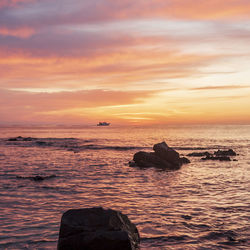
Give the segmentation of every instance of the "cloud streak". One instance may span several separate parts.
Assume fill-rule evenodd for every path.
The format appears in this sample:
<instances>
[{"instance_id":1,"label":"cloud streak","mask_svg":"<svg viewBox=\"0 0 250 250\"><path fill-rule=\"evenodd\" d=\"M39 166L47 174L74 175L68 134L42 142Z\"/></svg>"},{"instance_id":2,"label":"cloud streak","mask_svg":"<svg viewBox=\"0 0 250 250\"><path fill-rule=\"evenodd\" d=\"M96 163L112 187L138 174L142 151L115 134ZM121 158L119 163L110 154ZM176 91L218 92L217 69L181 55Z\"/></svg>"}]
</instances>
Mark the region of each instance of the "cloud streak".
<instances>
[{"instance_id":1,"label":"cloud streak","mask_svg":"<svg viewBox=\"0 0 250 250\"><path fill-rule=\"evenodd\" d=\"M215 86L208 86L202 87L190 88L190 90L230 90L243 89L247 88L246 89L250 88L250 83L248 86L240 85L231 85Z\"/></svg>"},{"instance_id":2,"label":"cloud streak","mask_svg":"<svg viewBox=\"0 0 250 250\"><path fill-rule=\"evenodd\" d=\"M8 23L11 25L17 25L30 24L32 20L32 25L39 27L50 25L79 24L110 22L119 20L142 19L153 19L158 18L192 20L196 20L249 19L250 5L249 0L212 0L208 1L200 0L195 1L191 0L147 0L149 1L139 0L135 1L129 0L120 1L110 0L84 0L86 1L74 0L70 1L66 0L57 1L45 0L41 1L21 0L12 1L2 0L0 7L12 7L19 6L19 8L4 10L4 15L0 20L6 20L12 17L12 20Z\"/></svg>"}]
</instances>

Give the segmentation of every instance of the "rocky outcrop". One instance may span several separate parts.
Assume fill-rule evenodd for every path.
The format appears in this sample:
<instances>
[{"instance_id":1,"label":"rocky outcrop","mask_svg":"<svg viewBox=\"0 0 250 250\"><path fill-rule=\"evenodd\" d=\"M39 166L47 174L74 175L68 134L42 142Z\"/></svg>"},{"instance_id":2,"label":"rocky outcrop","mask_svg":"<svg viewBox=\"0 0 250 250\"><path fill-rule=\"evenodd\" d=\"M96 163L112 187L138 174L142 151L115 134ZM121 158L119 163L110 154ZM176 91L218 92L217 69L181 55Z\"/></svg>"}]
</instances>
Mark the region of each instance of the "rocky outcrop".
<instances>
[{"instance_id":1,"label":"rocky outcrop","mask_svg":"<svg viewBox=\"0 0 250 250\"><path fill-rule=\"evenodd\" d=\"M138 231L135 225L131 223L127 216L117 211L109 209L107 211L100 207L99 207L97 208L74 209L66 211L62 216L59 236L58 245L58 250L71 250L69 249L80 250L84 249L93 250L132 250L139 249L139 243L140 239Z\"/></svg>"},{"instance_id":2,"label":"rocky outcrop","mask_svg":"<svg viewBox=\"0 0 250 250\"><path fill-rule=\"evenodd\" d=\"M174 150L174 149L170 147L164 142L156 144L152 147L155 152L149 152L140 151L135 154L133 158L133 162L130 162L130 166L136 166L145 168L152 167L167 169L171 170L175 170L179 169L183 164L191 163L188 159L184 157L180 157L179 153Z\"/></svg>"},{"instance_id":3,"label":"rocky outcrop","mask_svg":"<svg viewBox=\"0 0 250 250\"><path fill-rule=\"evenodd\" d=\"M206 156L200 159L202 160L210 160L227 161L231 161L231 158L228 156L235 156L237 155L235 151L231 149L225 150L220 150L220 149L214 152L215 153L210 153L206 151L207 152L194 152L187 155L188 156L195 157L199 157ZM233 161L238 161L235 159L233 159Z\"/></svg>"}]
</instances>

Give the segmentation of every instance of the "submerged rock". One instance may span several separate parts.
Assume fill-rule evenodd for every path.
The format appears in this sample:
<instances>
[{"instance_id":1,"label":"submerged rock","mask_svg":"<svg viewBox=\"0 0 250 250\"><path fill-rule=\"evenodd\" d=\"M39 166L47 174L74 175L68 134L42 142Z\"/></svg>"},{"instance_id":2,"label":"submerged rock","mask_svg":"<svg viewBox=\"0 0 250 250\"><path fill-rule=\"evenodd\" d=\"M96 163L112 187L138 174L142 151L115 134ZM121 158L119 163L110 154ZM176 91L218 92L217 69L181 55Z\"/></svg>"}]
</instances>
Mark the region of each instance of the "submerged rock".
<instances>
[{"instance_id":1,"label":"submerged rock","mask_svg":"<svg viewBox=\"0 0 250 250\"><path fill-rule=\"evenodd\" d=\"M43 146L47 144L46 142L42 141L36 141L36 144L40 146Z\"/></svg>"},{"instance_id":2,"label":"submerged rock","mask_svg":"<svg viewBox=\"0 0 250 250\"><path fill-rule=\"evenodd\" d=\"M138 231L135 225L131 223L127 216L117 211L109 209L105 210L101 207L96 208L74 209L66 211L62 216L59 236L58 245L58 250L67 250L71 249L78 250L86 249L91 250L132 250L139 249L139 245L140 239Z\"/></svg>"},{"instance_id":3,"label":"submerged rock","mask_svg":"<svg viewBox=\"0 0 250 250\"><path fill-rule=\"evenodd\" d=\"M147 168L152 167L168 169L172 170L176 170L178 169L184 164L191 163L188 159L184 157L180 157L179 153L174 150L174 149L170 147L164 142L156 144L153 147L154 152L147 153L149 152L140 151L136 153L135 154L133 158L133 162L130 162L130 166L134 166L135 165L139 167Z\"/></svg>"},{"instance_id":4,"label":"submerged rock","mask_svg":"<svg viewBox=\"0 0 250 250\"><path fill-rule=\"evenodd\" d=\"M42 181L46 179L55 178L56 176L57 175L43 176L36 175L38 176L30 176L26 177L20 176L16 176L17 179L28 179L36 181Z\"/></svg>"},{"instance_id":5,"label":"submerged rock","mask_svg":"<svg viewBox=\"0 0 250 250\"><path fill-rule=\"evenodd\" d=\"M31 141L36 139L31 137L27 137L17 136L19 137L10 138L6 141Z\"/></svg>"},{"instance_id":6,"label":"submerged rock","mask_svg":"<svg viewBox=\"0 0 250 250\"><path fill-rule=\"evenodd\" d=\"M182 215L180 216L186 220L191 220L192 218L192 216L188 215Z\"/></svg>"},{"instance_id":7,"label":"submerged rock","mask_svg":"<svg viewBox=\"0 0 250 250\"><path fill-rule=\"evenodd\" d=\"M24 140L22 141L32 141L36 139L31 137L27 137L22 139Z\"/></svg>"}]
</instances>

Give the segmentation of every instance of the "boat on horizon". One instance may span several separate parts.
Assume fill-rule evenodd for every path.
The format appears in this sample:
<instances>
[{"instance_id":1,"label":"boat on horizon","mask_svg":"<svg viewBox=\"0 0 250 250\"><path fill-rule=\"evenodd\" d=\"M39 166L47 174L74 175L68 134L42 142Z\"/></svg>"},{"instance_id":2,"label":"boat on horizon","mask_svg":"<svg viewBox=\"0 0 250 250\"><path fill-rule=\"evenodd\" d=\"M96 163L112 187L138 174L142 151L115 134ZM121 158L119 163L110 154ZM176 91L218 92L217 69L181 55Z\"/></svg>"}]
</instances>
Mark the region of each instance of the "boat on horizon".
<instances>
[{"instance_id":1,"label":"boat on horizon","mask_svg":"<svg viewBox=\"0 0 250 250\"><path fill-rule=\"evenodd\" d=\"M109 126L111 124L107 122L100 122L96 125L99 126Z\"/></svg>"}]
</instances>

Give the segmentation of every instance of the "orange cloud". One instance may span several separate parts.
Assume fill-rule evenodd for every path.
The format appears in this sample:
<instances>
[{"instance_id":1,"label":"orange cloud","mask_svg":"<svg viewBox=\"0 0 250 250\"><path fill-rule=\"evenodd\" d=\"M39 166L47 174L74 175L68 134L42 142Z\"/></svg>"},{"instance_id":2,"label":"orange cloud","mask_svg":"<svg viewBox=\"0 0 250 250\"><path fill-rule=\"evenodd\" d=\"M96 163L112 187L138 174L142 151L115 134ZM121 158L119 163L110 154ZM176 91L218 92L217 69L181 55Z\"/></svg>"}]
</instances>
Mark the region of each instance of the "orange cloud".
<instances>
[{"instance_id":1,"label":"orange cloud","mask_svg":"<svg viewBox=\"0 0 250 250\"><path fill-rule=\"evenodd\" d=\"M33 110L38 111L46 111L55 110L76 108L81 107L93 107L115 105L122 105L127 104L136 103L142 98L146 98L155 94L156 91L117 91L103 90L95 90L73 91L53 93L34 93L23 91L14 91L4 90L0 91L1 99L0 103L3 108L6 101L11 100L10 103L15 106L24 106L29 105Z\"/></svg>"},{"instance_id":2,"label":"orange cloud","mask_svg":"<svg viewBox=\"0 0 250 250\"><path fill-rule=\"evenodd\" d=\"M166 1L164 5L163 1L159 0L154 2L151 6L153 8L152 13L154 13L154 8L157 15L168 17L190 19L197 19L204 20L214 19L212 20L221 19L242 18L249 19L250 7L250 2L247 0L208 0L210 1L199 0L195 1L191 0L182 0ZM158 2L162 8L156 7Z\"/></svg>"},{"instance_id":3,"label":"orange cloud","mask_svg":"<svg viewBox=\"0 0 250 250\"><path fill-rule=\"evenodd\" d=\"M176 51L163 51L127 49L126 48L118 52L112 51L89 57L69 58L59 58L55 57L49 58L34 58L20 54L20 56L7 56L0 58L0 70L2 78L1 86L7 88L19 88L21 83L22 88L34 88L43 86L45 88L50 87L53 82L53 87L70 88L82 88L83 86L102 87L114 87L119 88L123 86L131 87L133 84L146 81L151 81L150 87L153 81L159 81L159 79L165 79L189 77L194 77L195 74L199 75L199 68L203 65L207 65L221 56L215 55L206 55L182 54Z\"/></svg>"},{"instance_id":4,"label":"orange cloud","mask_svg":"<svg viewBox=\"0 0 250 250\"><path fill-rule=\"evenodd\" d=\"M12 36L22 38L28 38L34 34L36 32L31 28L21 28L13 29L1 28L0 26L0 35L5 36Z\"/></svg>"},{"instance_id":5,"label":"orange cloud","mask_svg":"<svg viewBox=\"0 0 250 250\"><path fill-rule=\"evenodd\" d=\"M209 123L214 123L218 122L223 123L249 123L250 112L248 108L250 97L250 91L246 90L244 96L240 91L232 97L231 92L224 96L220 96L220 93L216 93L212 92L201 95L194 92L177 89L169 92L159 91L118 91L96 90L68 92L50 93L31 93L23 91L16 91L0 90L0 110L1 122L21 122L25 123L29 122L36 123L87 123L94 124L100 120L107 120L113 123L151 124L156 123L168 124Z\"/></svg>"},{"instance_id":6,"label":"orange cloud","mask_svg":"<svg viewBox=\"0 0 250 250\"><path fill-rule=\"evenodd\" d=\"M89 119L95 120L96 118L87 110L96 109L97 110L106 106L124 106L134 104L140 104L145 99L156 94L156 91L119 91L97 90L92 90L68 92L50 93L31 93L23 91L11 91L2 89L0 92L0 110L1 122L10 120L29 121L33 121L37 120L39 123L45 117L50 120L60 116L65 117L73 116L77 119L81 119L81 117L86 117L90 116ZM102 117L104 115L102 111L98 117Z\"/></svg>"}]
</instances>

